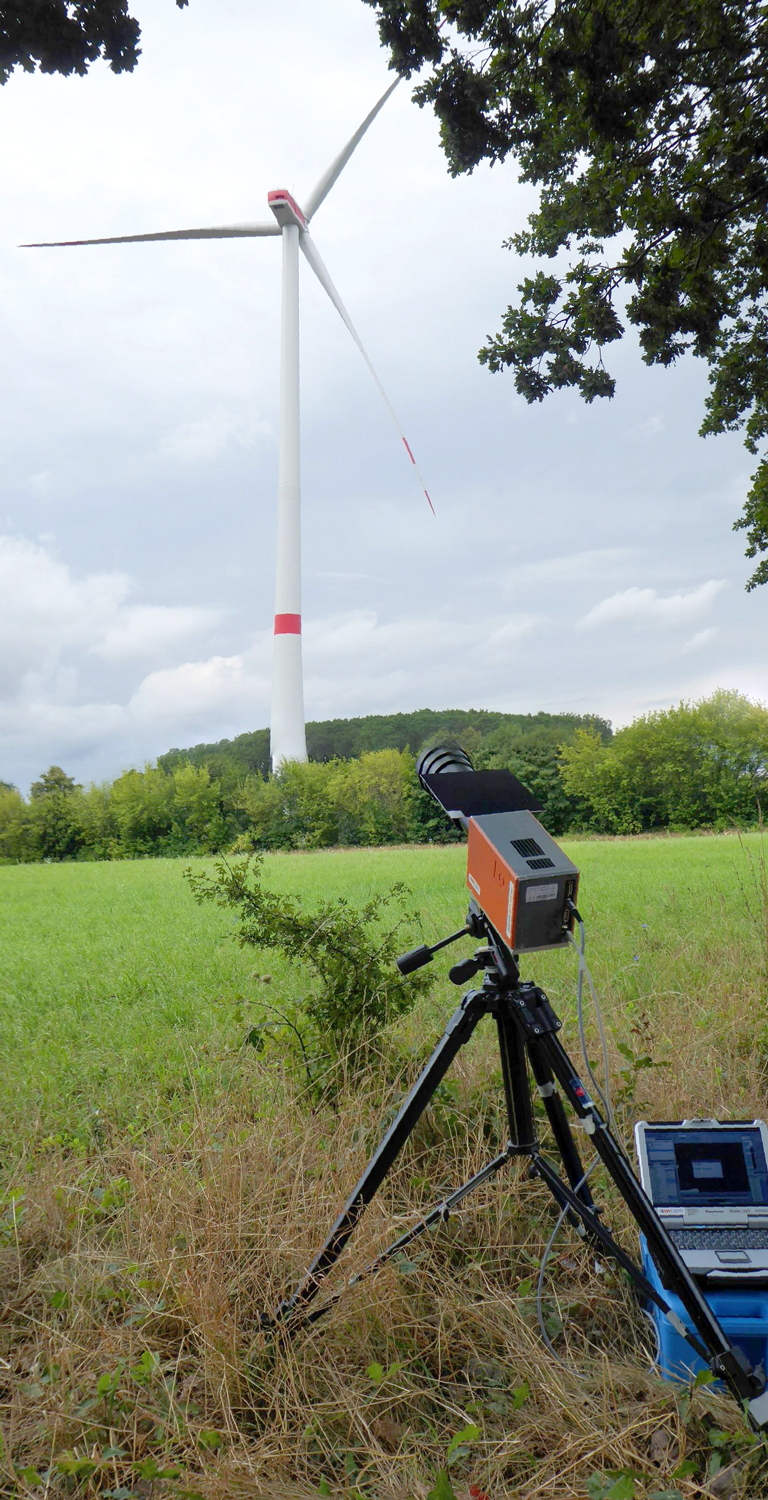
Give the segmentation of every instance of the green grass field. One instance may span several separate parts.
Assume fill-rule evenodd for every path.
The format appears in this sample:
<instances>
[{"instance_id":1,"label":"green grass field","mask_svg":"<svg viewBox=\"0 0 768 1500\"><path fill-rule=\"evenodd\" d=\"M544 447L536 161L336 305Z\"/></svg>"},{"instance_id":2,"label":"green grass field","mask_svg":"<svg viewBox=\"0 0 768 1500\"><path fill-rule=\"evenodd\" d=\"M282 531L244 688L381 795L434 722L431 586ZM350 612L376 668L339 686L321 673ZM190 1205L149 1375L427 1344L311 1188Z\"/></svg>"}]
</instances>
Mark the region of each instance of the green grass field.
<instances>
[{"instance_id":1,"label":"green grass field","mask_svg":"<svg viewBox=\"0 0 768 1500\"><path fill-rule=\"evenodd\" d=\"M231 915L193 900L179 861L0 867L3 932L0 956L2 1171L6 1186L0 1205L0 1490L25 1499L220 1500L331 1495L351 1500L428 1500L454 1437L451 1473L434 1495L542 1500L686 1500L705 1494L718 1466L731 1470L728 1500L768 1496L768 1471L731 1402L704 1387L689 1406L650 1371L647 1327L620 1276L602 1271L566 1230L552 1263L544 1310L565 1365L554 1363L539 1337L530 1285L552 1224L544 1189L511 1174L484 1187L440 1232L420 1242L412 1261L347 1294L318 1334L281 1345L259 1330L258 1315L291 1287L323 1237L458 995L445 976L456 950L435 960L438 983L385 1044L381 1064L327 1103L308 1098L275 1060L242 1043L263 1005L301 997L305 974L234 943ZM763 842L756 835L573 842L566 846L582 871L579 905L588 925L588 953L606 1018L614 1101L626 1140L635 1117L767 1115L768 903ZM443 1185L463 1180L495 1151L501 1125L492 1027L462 1052L436 1110L357 1229L345 1275L394 1238ZM274 855L265 860L264 883L313 903L338 894L356 903L403 880L410 886L421 929L403 933L403 948L461 926L466 904L464 850L455 846ZM562 953L530 956L523 973L542 984L565 1019L565 1046L577 1058L574 959ZM632 1228L607 1184L594 1179L611 1220L632 1243ZM589 1055L599 1052L590 1019Z\"/></svg>"},{"instance_id":2,"label":"green grass field","mask_svg":"<svg viewBox=\"0 0 768 1500\"><path fill-rule=\"evenodd\" d=\"M270 996L301 994L302 975L236 946L227 913L194 904L179 860L0 867L0 901L4 915L0 968L0 1011L5 1063L0 1080L0 1104L6 1159L32 1139L54 1135L86 1141L125 1126L141 1127L164 1112L185 1111L192 1082L205 1093L221 1084L220 1060L239 1036L235 1012L258 1010L263 971L271 974ZM703 1018L717 1011L722 991L743 992L745 1007L759 993L765 953L764 913L756 880L760 839L729 837L586 841L566 846L582 869L580 905L588 925L588 955L613 1024L627 1024L638 1004L650 1006L663 1026L664 1005L677 994L696 1000ZM339 894L356 903L402 879L411 887L424 938L434 940L461 925L466 907L465 852L456 847L369 849L268 856L264 884L296 893L309 905ZM532 955L524 967L567 1009L575 974L570 955ZM443 980L419 1021L432 1033L457 993ZM438 959L436 965L445 974L449 961Z\"/></svg>"}]
</instances>

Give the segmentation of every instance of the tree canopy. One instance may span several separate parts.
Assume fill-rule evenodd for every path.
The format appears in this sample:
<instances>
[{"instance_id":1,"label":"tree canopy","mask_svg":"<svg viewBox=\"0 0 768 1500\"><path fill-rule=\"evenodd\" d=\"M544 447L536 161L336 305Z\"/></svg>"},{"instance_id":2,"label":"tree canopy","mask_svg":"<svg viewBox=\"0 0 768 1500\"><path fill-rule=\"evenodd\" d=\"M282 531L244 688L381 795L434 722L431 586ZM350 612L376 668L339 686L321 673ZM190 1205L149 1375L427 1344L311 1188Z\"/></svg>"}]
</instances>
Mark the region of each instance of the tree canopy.
<instances>
[{"instance_id":1,"label":"tree canopy","mask_svg":"<svg viewBox=\"0 0 768 1500\"><path fill-rule=\"evenodd\" d=\"M718 690L707 699L644 715L616 733L608 744L591 731L578 730L572 742L561 747L560 762L564 790L575 800L577 821L599 832L629 833L664 828L733 827L755 821L768 805L768 709L733 691Z\"/></svg>"},{"instance_id":2,"label":"tree canopy","mask_svg":"<svg viewBox=\"0 0 768 1500\"><path fill-rule=\"evenodd\" d=\"M701 435L743 429L747 449L760 457L737 529L746 529L748 558L768 552L768 221L768 10L763 0L405 0L365 0L377 12L381 40L390 49L393 67L407 76L427 65L414 97L435 108L451 173L471 172L478 163L516 157L522 180L541 187L539 206L525 229L505 243L519 254L547 261L518 285L519 297L478 356L494 371L511 366L517 389L531 402L572 386L588 401L613 394L615 383L604 363L604 350L634 325L646 364L670 365L687 349L708 362L711 380ZM746 588L768 581L767 555L759 562Z\"/></svg>"},{"instance_id":3,"label":"tree canopy","mask_svg":"<svg viewBox=\"0 0 768 1500\"><path fill-rule=\"evenodd\" d=\"M85 75L93 61L103 56L115 73L134 70L140 54L140 26L129 12L129 0L0 0L0 83L4 83L16 68L31 72ZM180 9L187 5L188 0L175 0Z\"/></svg>"}]
</instances>

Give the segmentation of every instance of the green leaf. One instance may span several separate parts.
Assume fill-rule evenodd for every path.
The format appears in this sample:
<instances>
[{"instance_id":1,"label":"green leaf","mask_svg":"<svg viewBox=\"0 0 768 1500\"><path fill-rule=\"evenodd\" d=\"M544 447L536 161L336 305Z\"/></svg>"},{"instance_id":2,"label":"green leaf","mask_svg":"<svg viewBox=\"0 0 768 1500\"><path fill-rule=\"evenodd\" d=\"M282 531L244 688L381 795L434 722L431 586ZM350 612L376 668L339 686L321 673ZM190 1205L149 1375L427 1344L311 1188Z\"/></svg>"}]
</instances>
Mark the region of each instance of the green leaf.
<instances>
[{"instance_id":1,"label":"green leaf","mask_svg":"<svg viewBox=\"0 0 768 1500\"><path fill-rule=\"evenodd\" d=\"M524 1298L529 1296L532 1290L533 1284L532 1279L526 1278L519 1283L517 1289L517 1293L520 1297Z\"/></svg>"},{"instance_id":2,"label":"green leaf","mask_svg":"<svg viewBox=\"0 0 768 1500\"><path fill-rule=\"evenodd\" d=\"M633 1500L636 1494L635 1479L632 1473L626 1472L609 1471L605 1473L595 1472L587 1480L587 1490L590 1500Z\"/></svg>"},{"instance_id":3,"label":"green leaf","mask_svg":"<svg viewBox=\"0 0 768 1500\"><path fill-rule=\"evenodd\" d=\"M707 1368L702 1368L696 1375L693 1381L693 1390L697 1389L703 1386L708 1385L715 1381L716 1377L712 1370Z\"/></svg>"},{"instance_id":4,"label":"green leaf","mask_svg":"<svg viewBox=\"0 0 768 1500\"><path fill-rule=\"evenodd\" d=\"M733 1434L715 1427L711 1427L708 1431L707 1435L710 1445L714 1447L720 1447L733 1441Z\"/></svg>"},{"instance_id":5,"label":"green leaf","mask_svg":"<svg viewBox=\"0 0 768 1500\"><path fill-rule=\"evenodd\" d=\"M417 1264L403 1255L395 1257L395 1268L403 1275L410 1275L415 1273L419 1270Z\"/></svg>"},{"instance_id":6,"label":"green leaf","mask_svg":"<svg viewBox=\"0 0 768 1500\"><path fill-rule=\"evenodd\" d=\"M325 1478L321 1478L318 1485L318 1493L323 1496L330 1496L332 1493L330 1486Z\"/></svg>"},{"instance_id":7,"label":"green leaf","mask_svg":"<svg viewBox=\"0 0 768 1500\"><path fill-rule=\"evenodd\" d=\"M524 1380L521 1385L517 1386L512 1392L511 1407L512 1411L519 1410L529 1398L530 1394L530 1389L528 1381Z\"/></svg>"},{"instance_id":8,"label":"green leaf","mask_svg":"<svg viewBox=\"0 0 768 1500\"><path fill-rule=\"evenodd\" d=\"M77 1477L90 1477L100 1466L95 1461L81 1457L66 1456L56 1461L56 1467L61 1474Z\"/></svg>"},{"instance_id":9,"label":"green leaf","mask_svg":"<svg viewBox=\"0 0 768 1500\"><path fill-rule=\"evenodd\" d=\"M198 1442L202 1448L214 1451L220 1447L223 1441L222 1434L214 1429L202 1429L198 1435Z\"/></svg>"},{"instance_id":10,"label":"green leaf","mask_svg":"<svg viewBox=\"0 0 768 1500\"><path fill-rule=\"evenodd\" d=\"M179 1477L181 1470L178 1466L173 1465L165 1469L161 1468L154 1458L149 1458L134 1466L134 1471L144 1480L152 1482L157 1480L174 1479Z\"/></svg>"},{"instance_id":11,"label":"green leaf","mask_svg":"<svg viewBox=\"0 0 768 1500\"><path fill-rule=\"evenodd\" d=\"M687 1459L683 1459L671 1472L670 1477L674 1480L687 1478L697 1472L698 1466L693 1460Z\"/></svg>"},{"instance_id":12,"label":"green leaf","mask_svg":"<svg viewBox=\"0 0 768 1500\"><path fill-rule=\"evenodd\" d=\"M453 1436L448 1447L446 1457L447 1464L459 1448L477 1441L481 1434L478 1426L474 1424L469 1424Z\"/></svg>"},{"instance_id":13,"label":"green leaf","mask_svg":"<svg viewBox=\"0 0 768 1500\"><path fill-rule=\"evenodd\" d=\"M383 1366L379 1363L375 1362L368 1366L366 1372L369 1378L375 1385L379 1385L383 1382L385 1375Z\"/></svg>"},{"instance_id":14,"label":"green leaf","mask_svg":"<svg viewBox=\"0 0 768 1500\"><path fill-rule=\"evenodd\" d=\"M158 1355L148 1350L144 1350L137 1364L131 1368L130 1373L132 1379L139 1384L145 1383L160 1369L160 1360Z\"/></svg>"},{"instance_id":15,"label":"green leaf","mask_svg":"<svg viewBox=\"0 0 768 1500\"><path fill-rule=\"evenodd\" d=\"M629 1475L622 1475L611 1486L606 1492L605 1500L634 1500L636 1492L634 1479Z\"/></svg>"},{"instance_id":16,"label":"green leaf","mask_svg":"<svg viewBox=\"0 0 768 1500\"><path fill-rule=\"evenodd\" d=\"M427 1500L457 1500L456 1496L446 1469L442 1469L438 1474L434 1486L427 1496Z\"/></svg>"}]
</instances>

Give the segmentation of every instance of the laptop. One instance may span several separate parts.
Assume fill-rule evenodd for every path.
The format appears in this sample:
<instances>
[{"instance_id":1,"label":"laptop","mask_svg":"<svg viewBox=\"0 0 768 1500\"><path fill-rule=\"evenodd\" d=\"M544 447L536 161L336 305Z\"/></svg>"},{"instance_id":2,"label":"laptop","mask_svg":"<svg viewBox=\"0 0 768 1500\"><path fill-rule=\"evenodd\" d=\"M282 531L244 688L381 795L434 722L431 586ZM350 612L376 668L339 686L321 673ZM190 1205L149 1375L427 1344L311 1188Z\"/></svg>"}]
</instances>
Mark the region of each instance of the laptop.
<instances>
[{"instance_id":1,"label":"laptop","mask_svg":"<svg viewBox=\"0 0 768 1500\"><path fill-rule=\"evenodd\" d=\"M726 1282L744 1279L768 1281L768 1128L763 1121L735 1122L693 1119L680 1122L638 1122L634 1130L640 1182L692 1275L710 1282Z\"/></svg>"}]
</instances>

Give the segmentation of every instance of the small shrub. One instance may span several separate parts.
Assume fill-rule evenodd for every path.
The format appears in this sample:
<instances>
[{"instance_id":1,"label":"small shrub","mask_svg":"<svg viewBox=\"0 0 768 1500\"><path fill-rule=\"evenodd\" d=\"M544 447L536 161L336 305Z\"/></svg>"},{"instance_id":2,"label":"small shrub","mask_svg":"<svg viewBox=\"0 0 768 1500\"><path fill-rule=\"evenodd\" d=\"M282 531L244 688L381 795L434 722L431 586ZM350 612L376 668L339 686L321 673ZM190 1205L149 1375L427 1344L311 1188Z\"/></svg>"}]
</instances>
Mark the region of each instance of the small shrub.
<instances>
[{"instance_id":1,"label":"small shrub","mask_svg":"<svg viewBox=\"0 0 768 1500\"><path fill-rule=\"evenodd\" d=\"M307 970L311 985L294 1016L284 1017L284 1039L291 1048L291 1037L300 1044L303 1063L311 1073L319 1060L342 1061L358 1068L365 1064L368 1046L387 1023L410 1010L418 998L432 988L432 974L411 975L404 983L395 965L395 957L407 943L403 929L415 922L415 914L407 908L408 888L399 882L386 895L377 895L360 907L353 907L344 898L323 902L312 911L305 910L299 898L269 891L261 884L262 855L235 862L217 861L214 875L184 871L196 900L236 909L239 918L235 939L240 946L275 950Z\"/></svg>"}]
</instances>

